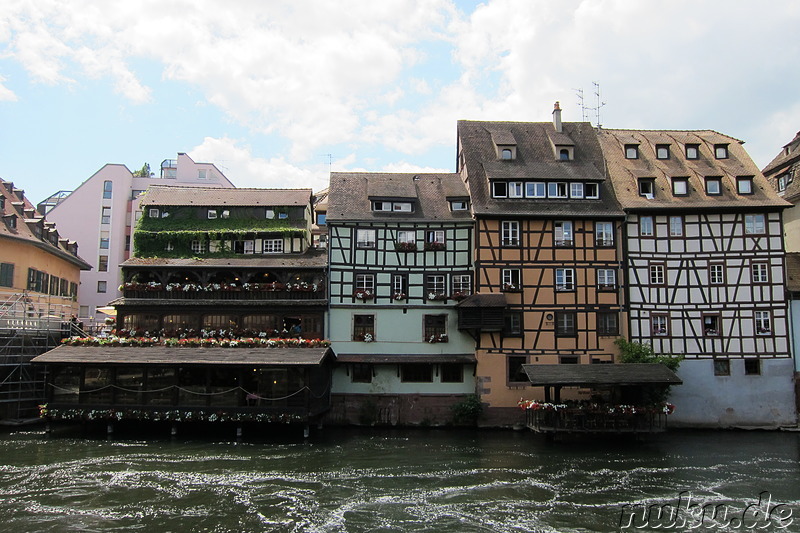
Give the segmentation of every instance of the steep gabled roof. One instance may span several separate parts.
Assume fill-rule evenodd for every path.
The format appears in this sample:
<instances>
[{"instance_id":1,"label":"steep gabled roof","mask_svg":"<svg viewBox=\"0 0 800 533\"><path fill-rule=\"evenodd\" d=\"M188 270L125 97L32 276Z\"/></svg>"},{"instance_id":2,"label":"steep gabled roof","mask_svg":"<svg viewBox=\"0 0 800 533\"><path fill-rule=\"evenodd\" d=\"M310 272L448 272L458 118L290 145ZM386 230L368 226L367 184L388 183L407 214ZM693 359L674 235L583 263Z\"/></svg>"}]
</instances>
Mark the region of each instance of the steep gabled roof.
<instances>
[{"instance_id":1,"label":"steep gabled roof","mask_svg":"<svg viewBox=\"0 0 800 533\"><path fill-rule=\"evenodd\" d=\"M598 135L607 164L608 173L620 204L626 209L675 209L784 208L790 205L778 197L742 146L743 142L712 130L683 131L651 130L626 130L600 129ZM653 178L655 185L655 198L649 199L639 195L638 178ZM688 178L689 192L686 196L675 196L672 192L672 178ZM737 193L737 177L753 177L753 194L741 195ZM707 177L720 177L723 191L718 195L705 194ZM655 151L657 144L670 144L670 155L668 159L657 159ZM687 159L685 150L686 144L699 145L699 159ZM714 145L728 145L728 157L724 159L715 159ZM626 159L625 146L629 144L638 144L638 159Z\"/></svg>"},{"instance_id":2,"label":"steep gabled roof","mask_svg":"<svg viewBox=\"0 0 800 533\"><path fill-rule=\"evenodd\" d=\"M593 128L589 123L563 123L561 132L557 132L551 122L489 122L460 120L458 124L459 147L462 152L465 177L475 216L554 216L621 217L622 212L606 179L602 153ZM600 194L598 200L540 199L526 198L504 199L492 198L490 184L494 180L520 181L537 180L599 183ZM497 152L500 140L514 139L517 157L509 161L500 159ZM571 146L574 150L574 159L567 161L558 160L555 150L555 146Z\"/></svg>"},{"instance_id":3,"label":"steep gabled roof","mask_svg":"<svg viewBox=\"0 0 800 533\"><path fill-rule=\"evenodd\" d=\"M471 219L469 211L450 211L449 199L467 199L467 192L458 174L440 173L331 173L327 212L327 222L344 221L377 220L390 221L440 221L445 222ZM411 201L414 205L413 212L373 212L372 201Z\"/></svg>"}]
</instances>

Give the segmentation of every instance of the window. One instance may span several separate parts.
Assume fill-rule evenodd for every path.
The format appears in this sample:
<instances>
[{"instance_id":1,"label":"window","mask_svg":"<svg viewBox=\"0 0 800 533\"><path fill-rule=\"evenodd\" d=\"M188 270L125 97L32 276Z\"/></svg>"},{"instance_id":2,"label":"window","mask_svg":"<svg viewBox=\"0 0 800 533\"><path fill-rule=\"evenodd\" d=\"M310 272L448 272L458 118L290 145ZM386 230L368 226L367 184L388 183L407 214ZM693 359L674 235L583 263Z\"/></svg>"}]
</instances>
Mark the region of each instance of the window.
<instances>
[{"instance_id":1,"label":"window","mask_svg":"<svg viewBox=\"0 0 800 533\"><path fill-rule=\"evenodd\" d=\"M575 365L579 364L579 356L559 356L559 364L575 364Z\"/></svg>"},{"instance_id":2,"label":"window","mask_svg":"<svg viewBox=\"0 0 800 533\"><path fill-rule=\"evenodd\" d=\"M459 296L463 297L467 296L471 294L471 274L452 274L452 293Z\"/></svg>"},{"instance_id":3,"label":"window","mask_svg":"<svg viewBox=\"0 0 800 533\"><path fill-rule=\"evenodd\" d=\"M405 364L400 364L401 382L422 383L429 383L433 381L433 365L425 363L407 363Z\"/></svg>"},{"instance_id":4,"label":"window","mask_svg":"<svg viewBox=\"0 0 800 533\"><path fill-rule=\"evenodd\" d=\"M553 198L567 198L567 182L548 182L548 197Z\"/></svg>"},{"instance_id":5,"label":"window","mask_svg":"<svg viewBox=\"0 0 800 533\"><path fill-rule=\"evenodd\" d=\"M523 182L509 182L508 187L508 198L523 198Z\"/></svg>"},{"instance_id":6,"label":"window","mask_svg":"<svg viewBox=\"0 0 800 533\"><path fill-rule=\"evenodd\" d=\"M768 263L760 262L752 262L751 265L752 283L756 284L760 284L769 283L769 267Z\"/></svg>"},{"instance_id":7,"label":"window","mask_svg":"<svg viewBox=\"0 0 800 533\"><path fill-rule=\"evenodd\" d=\"M503 269L501 275L502 273L502 291L514 291L521 290L521 271L518 269Z\"/></svg>"},{"instance_id":8,"label":"window","mask_svg":"<svg viewBox=\"0 0 800 533\"><path fill-rule=\"evenodd\" d=\"M394 274L392 277L392 291L393 293L392 298L396 300L403 299L407 298L407 288L408 284L406 275L402 274Z\"/></svg>"},{"instance_id":9,"label":"window","mask_svg":"<svg viewBox=\"0 0 800 533\"><path fill-rule=\"evenodd\" d=\"M685 150L686 158L692 160L699 158L699 144L685 144Z\"/></svg>"},{"instance_id":10,"label":"window","mask_svg":"<svg viewBox=\"0 0 800 533\"><path fill-rule=\"evenodd\" d=\"M599 312L597 315L597 334L603 336L614 336L619 334L618 314L614 312Z\"/></svg>"},{"instance_id":11,"label":"window","mask_svg":"<svg viewBox=\"0 0 800 533\"><path fill-rule=\"evenodd\" d=\"M713 366L714 364L714 376L730 376L730 359L714 359Z\"/></svg>"},{"instance_id":12,"label":"window","mask_svg":"<svg viewBox=\"0 0 800 533\"><path fill-rule=\"evenodd\" d=\"M105 281L98 281L97 284L97 292L100 293L106 293L107 291L107 282Z\"/></svg>"},{"instance_id":13,"label":"window","mask_svg":"<svg viewBox=\"0 0 800 533\"><path fill-rule=\"evenodd\" d=\"M463 372L463 368L461 364L453 363L444 363L440 365L441 376L439 380L443 383L462 383L464 379Z\"/></svg>"},{"instance_id":14,"label":"window","mask_svg":"<svg viewBox=\"0 0 800 533\"><path fill-rule=\"evenodd\" d=\"M215 209L208 209L207 214L207 218L210 219L217 219L217 210Z\"/></svg>"},{"instance_id":15,"label":"window","mask_svg":"<svg viewBox=\"0 0 800 533\"><path fill-rule=\"evenodd\" d=\"M754 316L756 332L757 335L770 335L772 332L770 311L755 311Z\"/></svg>"},{"instance_id":16,"label":"window","mask_svg":"<svg viewBox=\"0 0 800 533\"><path fill-rule=\"evenodd\" d=\"M665 285L665 265L660 263L649 264L649 281L650 285Z\"/></svg>"},{"instance_id":17,"label":"window","mask_svg":"<svg viewBox=\"0 0 800 533\"><path fill-rule=\"evenodd\" d=\"M728 144L715 144L714 147L715 159L726 159L729 157L728 150Z\"/></svg>"},{"instance_id":18,"label":"window","mask_svg":"<svg viewBox=\"0 0 800 533\"><path fill-rule=\"evenodd\" d=\"M584 183L584 193L586 199L595 199L599 198L599 187L597 183Z\"/></svg>"},{"instance_id":19,"label":"window","mask_svg":"<svg viewBox=\"0 0 800 533\"><path fill-rule=\"evenodd\" d=\"M780 192L785 191L787 182L787 178L788 174L784 174L784 175L779 176L777 180L777 190Z\"/></svg>"},{"instance_id":20,"label":"window","mask_svg":"<svg viewBox=\"0 0 800 533\"><path fill-rule=\"evenodd\" d=\"M559 152L559 159L562 161L567 161L571 159L570 157L570 153L569 149L561 149Z\"/></svg>"},{"instance_id":21,"label":"window","mask_svg":"<svg viewBox=\"0 0 800 533\"><path fill-rule=\"evenodd\" d=\"M547 195L546 186L546 182L526 182L526 197L531 198L545 198Z\"/></svg>"},{"instance_id":22,"label":"window","mask_svg":"<svg viewBox=\"0 0 800 533\"><path fill-rule=\"evenodd\" d=\"M148 217L151 218L159 218L160 214L160 210L157 208L150 208L148 211Z\"/></svg>"},{"instance_id":23,"label":"window","mask_svg":"<svg viewBox=\"0 0 800 533\"><path fill-rule=\"evenodd\" d=\"M445 234L444 230L430 230L426 232L426 239L425 246L426 250L443 250L446 248L445 239Z\"/></svg>"},{"instance_id":24,"label":"window","mask_svg":"<svg viewBox=\"0 0 800 533\"><path fill-rule=\"evenodd\" d=\"M706 177L706 195L720 195L722 191L721 188L721 178L717 177Z\"/></svg>"},{"instance_id":25,"label":"window","mask_svg":"<svg viewBox=\"0 0 800 533\"><path fill-rule=\"evenodd\" d=\"M464 211L468 210L468 202L466 201L459 200L455 200L450 202L450 207L451 211Z\"/></svg>"},{"instance_id":26,"label":"window","mask_svg":"<svg viewBox=\"0 0 800 533\"><path fill-rule=\"evenodd\" d=\"M509 383L529 382L523 368L523 364L527 364L527 358L523 356L507 356L507 377Z\"/></svg>"},{"instance_id":27,"label":"window","mask_svg":"<svg viewBox=\"0 0 800 533\"><path fill-rule=\"evenodd\" d=\"M101 224L110 224L111 220L111 207L102 207L101 222Z\"/></svg>"},{"instance_id":28,"label":"window","mask_svg":"<svg viewBox=\"0 0 800 533\"><path fill-rule=\"evenodd\" d=\"M109 238L110 233L106 231L101 231L100 236L100 241L99 248L102 249L107 249L109 248L110 240L110 236Z\"/></svg>"},{"instance_id":29,"label":"window","mask_svg":"<svg viewBox=\"0 0 800 533\"><path fill-rule=\"evenodd\" d=\"M370 364L360 363L356 363L351 365L351 382L356 383L371 383L373 375L373 366Z\"/></svg>"},{"instance_id":30,"label":"window","mask_svg":"<svg viewBox=\"0 0 800 533\"><path fill-rule=\"evenodd\" d=\"M495 198L506 198L508 195L508 186L507 182L497 181L492 182L492 196Z\"/></svg>"},{"instance_id":31,"label":"window","mask_svg":"<svg viewBox=\"0 0 800 533\"><path fill-rule=\"evenodd\" d=\"M368 342L375 340L374 315L354 315L353 324L353 340Z\"/></svg>"},{"instance_id":32,"label":"window","mask_svg":"<svg viewBox=\"0 0 800 533\"><path fill-rule=\"evenodd\" d=\"M431 343L446 341L447 339L447 315L424 315L424 322L423 341Z\"/></svg>"},{"instance_id":33,"label":"window","mask_svg":"<svg viewBox=\"0 0 800 533\"><path fill-rule=\"evenodd\" d=\"M284 249L284 243L283 239L264 239L262 246L262 253L283 253Z\"/></svg>"},{"instance_id":34,"label":"window","mask_svg":"<svg viewBox=\"0 0 800 533\"><path fill-rule=\"evenodd\" d=\"M760 364L760 360L755 358L748 358L744 360L744 371L745 375L760 375L761 373Z\"/></svg>"},{"instance_id":35,"label":"window","mask_svg":"<svg viewBox=\"0 0 800 533\"><path fill-rule=\"evenodd\" d=\"M107 272L108 270L108 256L102 255L100 255L98 261L98 271L101 272Z\"/></svg>"},{"instance_id":36,"label":"window","mask_svg":"<svg viewBox=\"0 0 800 533\"><path fill-rule=\"evenodd\" d=\"M399 251L416 251L416 232L412 230L399 230L397 233L397 238L395 248Z\"/></svg>"},{"instance_id":37,"label":"window","mask_svg":"<svg viewBox=\"0 0 800 533\"><path fill-rule=\"evenodd\" d=\"M704 314L702 317L704 335L709 336L720 336L720 316L716 314Z\"/></svg>"},{"instance_id":38,"label":"window","mask_svg":"<svg viewBox=\"0 0 800 533\"><path fill-rule=\"evenodd\" d=\"M207 169L199 169L198 172L198 179L203 180L207 179Z\"/></svg>"},{"instance_id":39,"label":"window","mask_svg":"<svg viewBox=\"0 0 800 533\"><path fill-rule=\"evenodd\" d=\"M651 327L652 335L657 336L666 336L669 334L668 327L668 316L666 315L653 314L651 317Z\"/></svg>"},{"instance_id":40,"label":"window","mask_svg":"<svg viewBox=\"0 0 800 533\"><path fill-rule=\"evenodd\" d=\"M170 240L165 246L165 251L174 251L174 245Z\"/></svg>"},{"instance_id":41,"label":"window","mask_svg":"<svg viewBox=\"0 0 800 533\"><path fill-rule=\"evenodd\" d=\"M358 292L367 292L374 295L375 285L375 274L356 274L355 279L355 290Z\"/></svg>"},{"instance_id":42,"label":"window","mask_svg":"<svg viewBox=\"0 0 800 533\"><path fill-rule=\"evenodd\" d=\"M501 158L504 160L512 160L513 158L513 154L511 149L505 148L503 148L501 154Z\"/></svg>"},{"instance_id":43,"label":"window","mask_svg":"<svg viewBox=\"0 0 800 533\"><path fill-rule=\"evenodd\" d=\"M380 211L391 212L412 212L413 210L411 202L389 201L375 201L372 203L373 211L380 212Z\"/></svg>"},{"instance_id":44,"label":"window","mask_svg":"<svg viewBox=\"0 0 800 533\"><path fill-rule=\"evenodd\" d=\"M517 336L522 335L522 314L517 312L509 312L504 315L504 325L503 334L506 336Z\"/></svg>"},{"instance_id":45,"label":"window","mask_svg":"<svg viewBox=\"0 0 800 533\"><path fill-rule=\"evenodd\" d=\"M206 245L205 241L195 240L194 239L191 243L191 248L192 252L198 254L205 253L206 249Z\"/></svg>"},{"instance_id":46,"label":"window","mask_svg":"<svg viewBox=\"0 0 800 533\"><path fill-rule=\"evenodd\" d=\"M597 282L599 290L612 290L616 289L616 271L613 269L604 269L600 268L602 269L597 269Z\"/></svg>"},{"instance_id":47,"label":"window","mask_svg":"<svg viewBox=\"0 0 800 533\"><path fill-rule=\"evenodd\" d=\"M765 216L762 214L745 214L745 234L765 234Z\"/></svg>"},{"instance_id":48,"label":"window","mask_svg":"<svg viewBox=\"0 0 800 533\"><path fill-rule=\"evenodd\" d=\"M573 246L573 227L571 221L554 221L554 246L569 247Z\"/></svg>"},{"instance_id":49,"label":"window","mask_svg":"<svg viewBox=\"0 0 800 533\"><path fill-rule=\"evenodd\" d=\"M555 271L555 287L556 291L574 291L575 287L574 270L570 268L557 268Z\"/></svg>"},{"instance_id":50,"label":"window","mask_svg":"<svg viewBox=\"0 0 800 533\"><path fill-rule=\"evenodd\" d=\"M679 215L674 215L669 217L669 233L670 237L682 237L684 234L684 224L683 217Z\"/></svg>"},{"instance_id":51,"label":"window","mask_svg":"<svg viewBox=\"0 0 800 533\"><path fill-rule=\"evenodd\" d=\"M638 145L634 144L626 144L625 147L625 155L626 159L638 159Z\"/></svg>"},{"instance_id":52,"label":"window","mask_svg":"<svg viewBox=\"0 0 800 533\"><path fill-rule=\"evenodd\" d=\"M711 263L709 266L709 283L715 285L724 284L724 264L720 263Z\"/></svg>"},{"instance_id":53,"label":"window","mask_svg":"<svg viewBox=\"0 0 800 533\"><path fill-rule=\"evenodd\" d=\"M112 193L113 185L112 181L106 180L103 185L103 198L106 199L111 199L112 197Z\"/></svg>"},{"instance_id":54,"label":"window","mask_svg":"<svg viewBox=\"0 0 800 533\"><path fill-rule=\"evenodd\" d=\"M316 224L319 225L326 225L326 213L317 213L316 216Z\"/></svg>"},{"instance_id":55,"label":"window","mask_svg":"<svg viewBox=\"0 0 800 533\"><path fill-rule=\"evenodd\" d=\"M14 268L14 264L6 263L0 263L0 286L5 287L13 287Z\"/></svg>"},{"instance_id":56,"label":"window","mask_svg":"<svg viewBox=\"0 0 800 533\"><path fill-rule=\"evenodd\" d=\"M656 155L657 159L665 160L670 158L670 145L660 144L656 146Z\"/></svg>"},{"instance_id":57,"label":"window","mask_svg":"<svg viewBox=\"0 0 800 533\"><path fill-rule=\"evenodd\" d=\"M577 336L576 313L572 312L555 312L556 326L555 333L557 337L572 337Z\"/></svg>"},{"instance_id":58,"label":"window","mask_svg":"<svg viewBox=\"0 0 800 533\"><path fill-rule=\"evenodd\" d=\"M753 194L753 184L752 177L737 177L737 192L741 195L746 195Z\"/></svg>"},{"instance_id":59,"label":"window","mask_svg":"<svg viewBox=\"0 0 800 533\"><path fill-rule=\"evenodd\" d=\"M570 198L584 198L584 183L578 183L572 182L574 183L570 183Z\"/></svg>"},{"instance_id":60,"label":"window","mask_svg":"<svg viewBox=\"0 0 800 533\"><path fill-rule=\"evenodd\" d=\"M356 229L356 244L357 248L375 248L376 244L376 230L372 229Z\"/></svg>"},{"instance_id":61,"label":"window","mask_svg":"<svg viewBox=\"0 0 800 533\"><path fill-rule=\"evenodd\" d=\"M609 247L614 245L614 222L595 222L595 246L602 247Z\"/></svg>"},{"instance_id":62,"label":"window","mask_svg":"<svg viewBox=\"0 0 800 533\"><path fill-rule=\"evenodd\" d=\"M265 214L265 218L268 219L274 219L275 217L275 211L272 209L266 209Z\"/></svg>"},{"instance_id":63,"label":"window","mask_svg":"<svg viewBox=\"0 0 800 533\"><path fill-rule=\"evenodd\" d=\"M428 275L426 278L426 291L427 291L429 300L432 294L435 297L446 294L447 287L446 286L446 275Z\"/></svg>"},{"instance_id":64,"label":"window","mask_svg":"<svg viewBox=\"0 0 800 533\"><path fill-rule=\"evenodd\" d=\"M672 185L673 195L678 196L685 196L689 194L688 185L688 178L672 178Z\"/></svg>"},{"instance_id":65,"label":"window","mask_svg":"<svg viewBox=\"0 0 800 533\"><path fill-rule=\"evenodd\" d=\"M519 238L519 221L503 221L501 224L502 231L501 238L501 246L519 246L520 243Z\"/></svg>"},{"instance_id":66,"label":"window","mask_svg":"<svg viewBox=\"0 0 800 533\"><path fill-rule=\"evenodd\" d=\"M281 219L288 219L288 213L284 212L279 212L278 214L278 218Z\"/></svg>"},{"instance_id":67,"label":"window","mask_svg":"<svg viewBox=\"0 0 800 533\"><path fill-rule=\"evenodd\" d=\"M639 195L644 197L648 199L653 199L655 195L655 184L653 178L639 178L638 183Z\"/></svg>"},{"instance_id":68,"label":"window","mask_svg":"<svg viewBox=\"0 0 800 533\"><path fill-rule=\"evenodd\" d=\"M639 235L643 237L650 237L654 236L654 222L652 216L639 216Z\"/></svg>"}]
</instances>

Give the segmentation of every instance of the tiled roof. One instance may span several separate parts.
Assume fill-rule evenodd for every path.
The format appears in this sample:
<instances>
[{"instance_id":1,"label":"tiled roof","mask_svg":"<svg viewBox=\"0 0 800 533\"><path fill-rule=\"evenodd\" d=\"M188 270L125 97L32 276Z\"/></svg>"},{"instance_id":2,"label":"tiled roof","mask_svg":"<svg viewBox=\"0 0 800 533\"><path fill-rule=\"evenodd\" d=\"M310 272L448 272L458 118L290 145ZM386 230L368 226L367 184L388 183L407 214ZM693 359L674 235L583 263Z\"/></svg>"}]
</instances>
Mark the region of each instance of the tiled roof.
<instances>
[{"instance_id":1,"label":"tiled roof","mask_svg":"<svg viewBox=\"0 0 800 533\"><path fill-rule=\"evenodd\" d=\"M458 134L467 173L467 183L472 201L473 213L477 216L497 216L506 215L529 216L554 216L621 217L622 211L605 179L603 157L594 130L589 123L563 123L561 132L556 132L552 122L486 122L458 121ZM513 199L493 199L490 190L490 180L533 180L598 182L600 191L600 200ZM494 141L509 134L516 140L516 160L499 160ZM553 144L574 145L574 160L562 161L556 158Z\"/></svg>"},{"instance_id":2,"label":"tiled roof","mask_svg":"<svg viewBox=\"0 0 800 533\"><path fill-rule=\"evenodd\" d=\"M188 347L84 347L60 346L32 359L34 363L63 364L67 363L90 364L145 364L184 365L297 365L303 366L320 365L332 351L328 348L225 348L203 347L194 348Z\"/></svg>"},{"instance_id":3,"label":"tiled roof","mask_svg":"<svg viewBox=\"0 0 800 533\"><path fill-rule=\"evenodd\" d=\"M778 190L778 177L788 174L788 179L785 185L785 190L778 193L782 198L795 204L800 200L800 131L791 142L784 146L782 151L762 170L765 176L776 191Z\"/></svg>"},{"instance_id":4,"label":"tiled roof","mask_svg":"<svg viewBox=\"0 0 800 533\"><path fill-rule=\"evenodd\" d=\"M521 365L532 385L558 385L573 386L606 385L673 384L681 384L682 380L671 370L661 364L632 363L628 364L594 364L588 365L540 364Z\"/></svg>"},{"instance_id":5,"label":"tiled roof","mask_svg":"<svg viewBox=\"0 0 800 533\"><path fill-rule=\"evenodd\" d=\"M505 308L507 304L505 293L476 293L469 296L457 304L456 307L465 308L499 307L501 308Z\"/></svg>"},{"instance_id":6,"label":"tiled roof","mask_svg":"<svg viewBox=\"0 0 800 533\"><path fill-rule=\"evenodd\" d=\"M205 268L235 267L252 268L323 268L327 266L327 252L323 250L317 250L313 249L301 254L250 255L232 258L153 258L133 257L125 261L121 266L126 267L152 267Z\"/></svg>"},{"instance_id":7,"label":"tiled roof","mask_svg":"<svg viewBox=\"0 0 800 533\"><path fill-rule=\"evenodd\" d=\"M448 198L467 198L467 192L458 174L418 173L331 173L327 213L327 221L377 220L386 221L438 221L447 222L471 219L469 211L451 211ZM414 202L414 212L372 212L372 200L393 200L410 200Z\"/></svg>"},{"instance_id":8,"label":"tiled roof","mask_svg":"<svg viewBox=\"0 0 800 533\"><path fill-rule=\"evenodd\" d=\"M709 208L788 207L788 203L778 197L742 146L741 141L711 130L685 131L615 130L602 129L597 132L606 160L609 175L620 204L626 209L695 208ZM639 195L638 178L653 177L655 181L655 198L649 199ZM689 194L685 196L673 196L671 179L676 177L688 177ZM753 176L753 195L738 195L736 181L737 176ZM721 177L722 193L718 195L706 195L705 190L705 177ZM692 160L685 158L685 144L696 144L700 146L698 159ZM670 144L670 155L669 159L656 159L656 144ZM714 148L716 144L728 144L728 159L714 159ZM626 159L625 144L639 144L638 159Z\"/></svg>"},{"instance_id":9,"label":"tiled roof","mask_svg":"<svg viewBox=\"0 0 800 533\"><path fill-rule=\"evenodd\" d=\"M792 140L784 146L780 153L763 169L763 174L769 174L800 159L800 137L800 132L798 132ZM789 149L787 154L787 148Z\"/></svg>"},{"instance_id":10,"label":"tiled roof","mask_svg":"<svg viewBox=\"0 0 800 533\"><path fill-rule=\"evenodd\" d=\"M310 205L312 193L312 189L276 189L183 187L151 185L141 199L141 206L299 206Z\"/></svg>"},{"instance_id":11,"label":"tiled roof","mask_svg":"<svg viewBox=\"0 0 800 533\"><path fill-rule=\"evenodd\" d=\"M47 236L50 230L56 231L55 224L46 221L25 196L23 191L14 187L12 183L0 179L0 195L5 199L4 208L0 209L0 237L4 237L28 242L37 247L53 254L77 266L83 270L90 270L91 266L84 260L67 249L68 240L63 236L59 236L58 244L54 244L46 238L40 238L33 230L38 225L42 231L42 235ZM12 228L7 222L12 217L16 217L16 227Z\"/></svg>"}]
</instances>

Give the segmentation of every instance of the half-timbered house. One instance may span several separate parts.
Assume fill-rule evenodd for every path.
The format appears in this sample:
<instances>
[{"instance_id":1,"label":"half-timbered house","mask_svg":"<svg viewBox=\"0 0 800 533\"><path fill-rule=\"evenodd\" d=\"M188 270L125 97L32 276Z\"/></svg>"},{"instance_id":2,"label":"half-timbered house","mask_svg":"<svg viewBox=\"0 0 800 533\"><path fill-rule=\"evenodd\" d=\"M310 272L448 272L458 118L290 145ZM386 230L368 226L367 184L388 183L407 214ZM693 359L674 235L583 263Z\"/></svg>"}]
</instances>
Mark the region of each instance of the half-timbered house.
<instances>
[{"instance_id":1,"label":"half-timbered house","mask_svg":"<svg viewBox=\"0 0 800 533\"><path fill-rule=\"evenodd\" d=\"M467 193L457 174L331 173L326 220L329 237L331 342L337 354L337 368L334 375L332 418L338 422L401 424L446 423L453 418L452 406L474 392L474 343L471 337L458 329L455 304L473 293L472 248L472 224Z\"/></svg>"},{"instance_id":2,"label":"half-timbered house","mask_svg":"<svg viewBox=\"0 0 800 533\"><path fill-rule=\"evenodd\" d=\"M553 123L458 121L458 171L469 192L475 224L475 295L459 304L459 328L473 335L477 342L477 380L482 399L488 406L486 424L521 423L523 414L516 406L521 396L543 398L542 388L532 389L522 366L528 364L585 364L614 362L616 350L614 340L625 333L622 310L619 241L622 213L604 173L602 154L594 129L589 123L563 123L557 103Z\"/></svg>"},{"instance_id":3,"label":"half-timbered house","mask_svg":"<svg viewBox=\"0 0 800 533\"><path fill-rule=\"evenodd\" d=\"M788 424L795 421L792 390L792 362L789 356L782 212L789 204L780 199L742 147L742 142L714 131L646 131L598 129L613 188L627 215L624 231L625 269L631 340L650 343L657 353L685 356L678 372L684 384L671 393L677 408L673 420L679 424L719 426Z\"/></svg>"}]
</instances>

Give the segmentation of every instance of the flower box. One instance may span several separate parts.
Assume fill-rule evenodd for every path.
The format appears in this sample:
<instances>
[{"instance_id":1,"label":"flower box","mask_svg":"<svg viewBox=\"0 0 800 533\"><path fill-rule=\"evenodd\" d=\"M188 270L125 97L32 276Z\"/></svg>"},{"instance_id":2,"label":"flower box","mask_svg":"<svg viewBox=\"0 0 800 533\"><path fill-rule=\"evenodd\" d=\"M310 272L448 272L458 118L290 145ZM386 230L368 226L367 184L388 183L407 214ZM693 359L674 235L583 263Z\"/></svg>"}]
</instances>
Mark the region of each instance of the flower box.
<instances>
[{"instance_id":1,"label":"flower box","mask_svg":"<svg viewBox=\"0 0 800 533\"><path fill-rule=\"evenodd\" d=\"M415 242L395 242L395 251L402 252L417 252L417 246Z\"/></svg>"},{"instance_id":2,"label":"flower box","mask_svg":"<svg viewBox=\"0 0 800 533\"><path fill-rule=\"evenodd\" d=\"M426 342L431 343L444 343L448 342L449 339L447 334L446 333L442 333L440 334L433 334L429 336L426 340Z\"/></svg>"},{"instance_id":3,"label":"flower box","mask_svg":"<svg viewBox=\"0 0 800 533\"><path fill-rule=\"evenodd\" d=\"M393 293L392 298L392 300L397 301L406 300L408 296L404 293L395 292L397 293Z\"/></svg>"},{"instance_id":4,"label":"flower box","mask_svg":"<svg viewBox=\"0 0 800 533\"><path fill-rule=\"evenodd\" d=\"M353 297L358 300L365 301L371 300L374 298L374 294L372 290L359 290L354 292Z\"/></svg>"},{"instance_id":5,"label":"flower box","mask_svg":"<svg viewBox=\"0 0 800 533\"><path fill-rule=\"evenodd\" d=\"M502 287L502 292L520 292L522 288L518 286L513 284L503 284Z\"/></svg>"},{"instance_id":6,"label":"flower box","mask_svg":"<svg viewBox=\"0 0 800 533\"><path fill-rule=\"evenodd\" d=\"M425 250L428 251L441 251L446 250L446 245L445 243L435 242L426 242L424 246Z\"/></svg>"},{"instance_id":7,"label":"flower box","mask_svg":"<svg viewBox=\"0 0 800 533\"><path fill-rule=\"evenodd\" d=\"M427 299L431 301L446 301L448 298L447 294L443 293L441 293L429 292L427 295Z\"/></svg>"},{"instance_id":8,"label":"flower box","mask_svg":"<svg viewBox=\"0 0 800 533\"><path fill-rule=\"evenodd\" d=\"M374 337L373 334L369 333L360 333L354 336L355 341L365 342L369 343L374 341Z\"/></svg>"},{"instance_id":9,"label":"flower box","mask_svg":"<svg viewBox=\"0 0 800 533\"><path fill-rule=\"evenodd\" d=\"M470 292L466 291L454 291L451 296L452 299L456 301L461 301L465 299L469 296L470 296Z\"/></svg>"}]
</instances>

